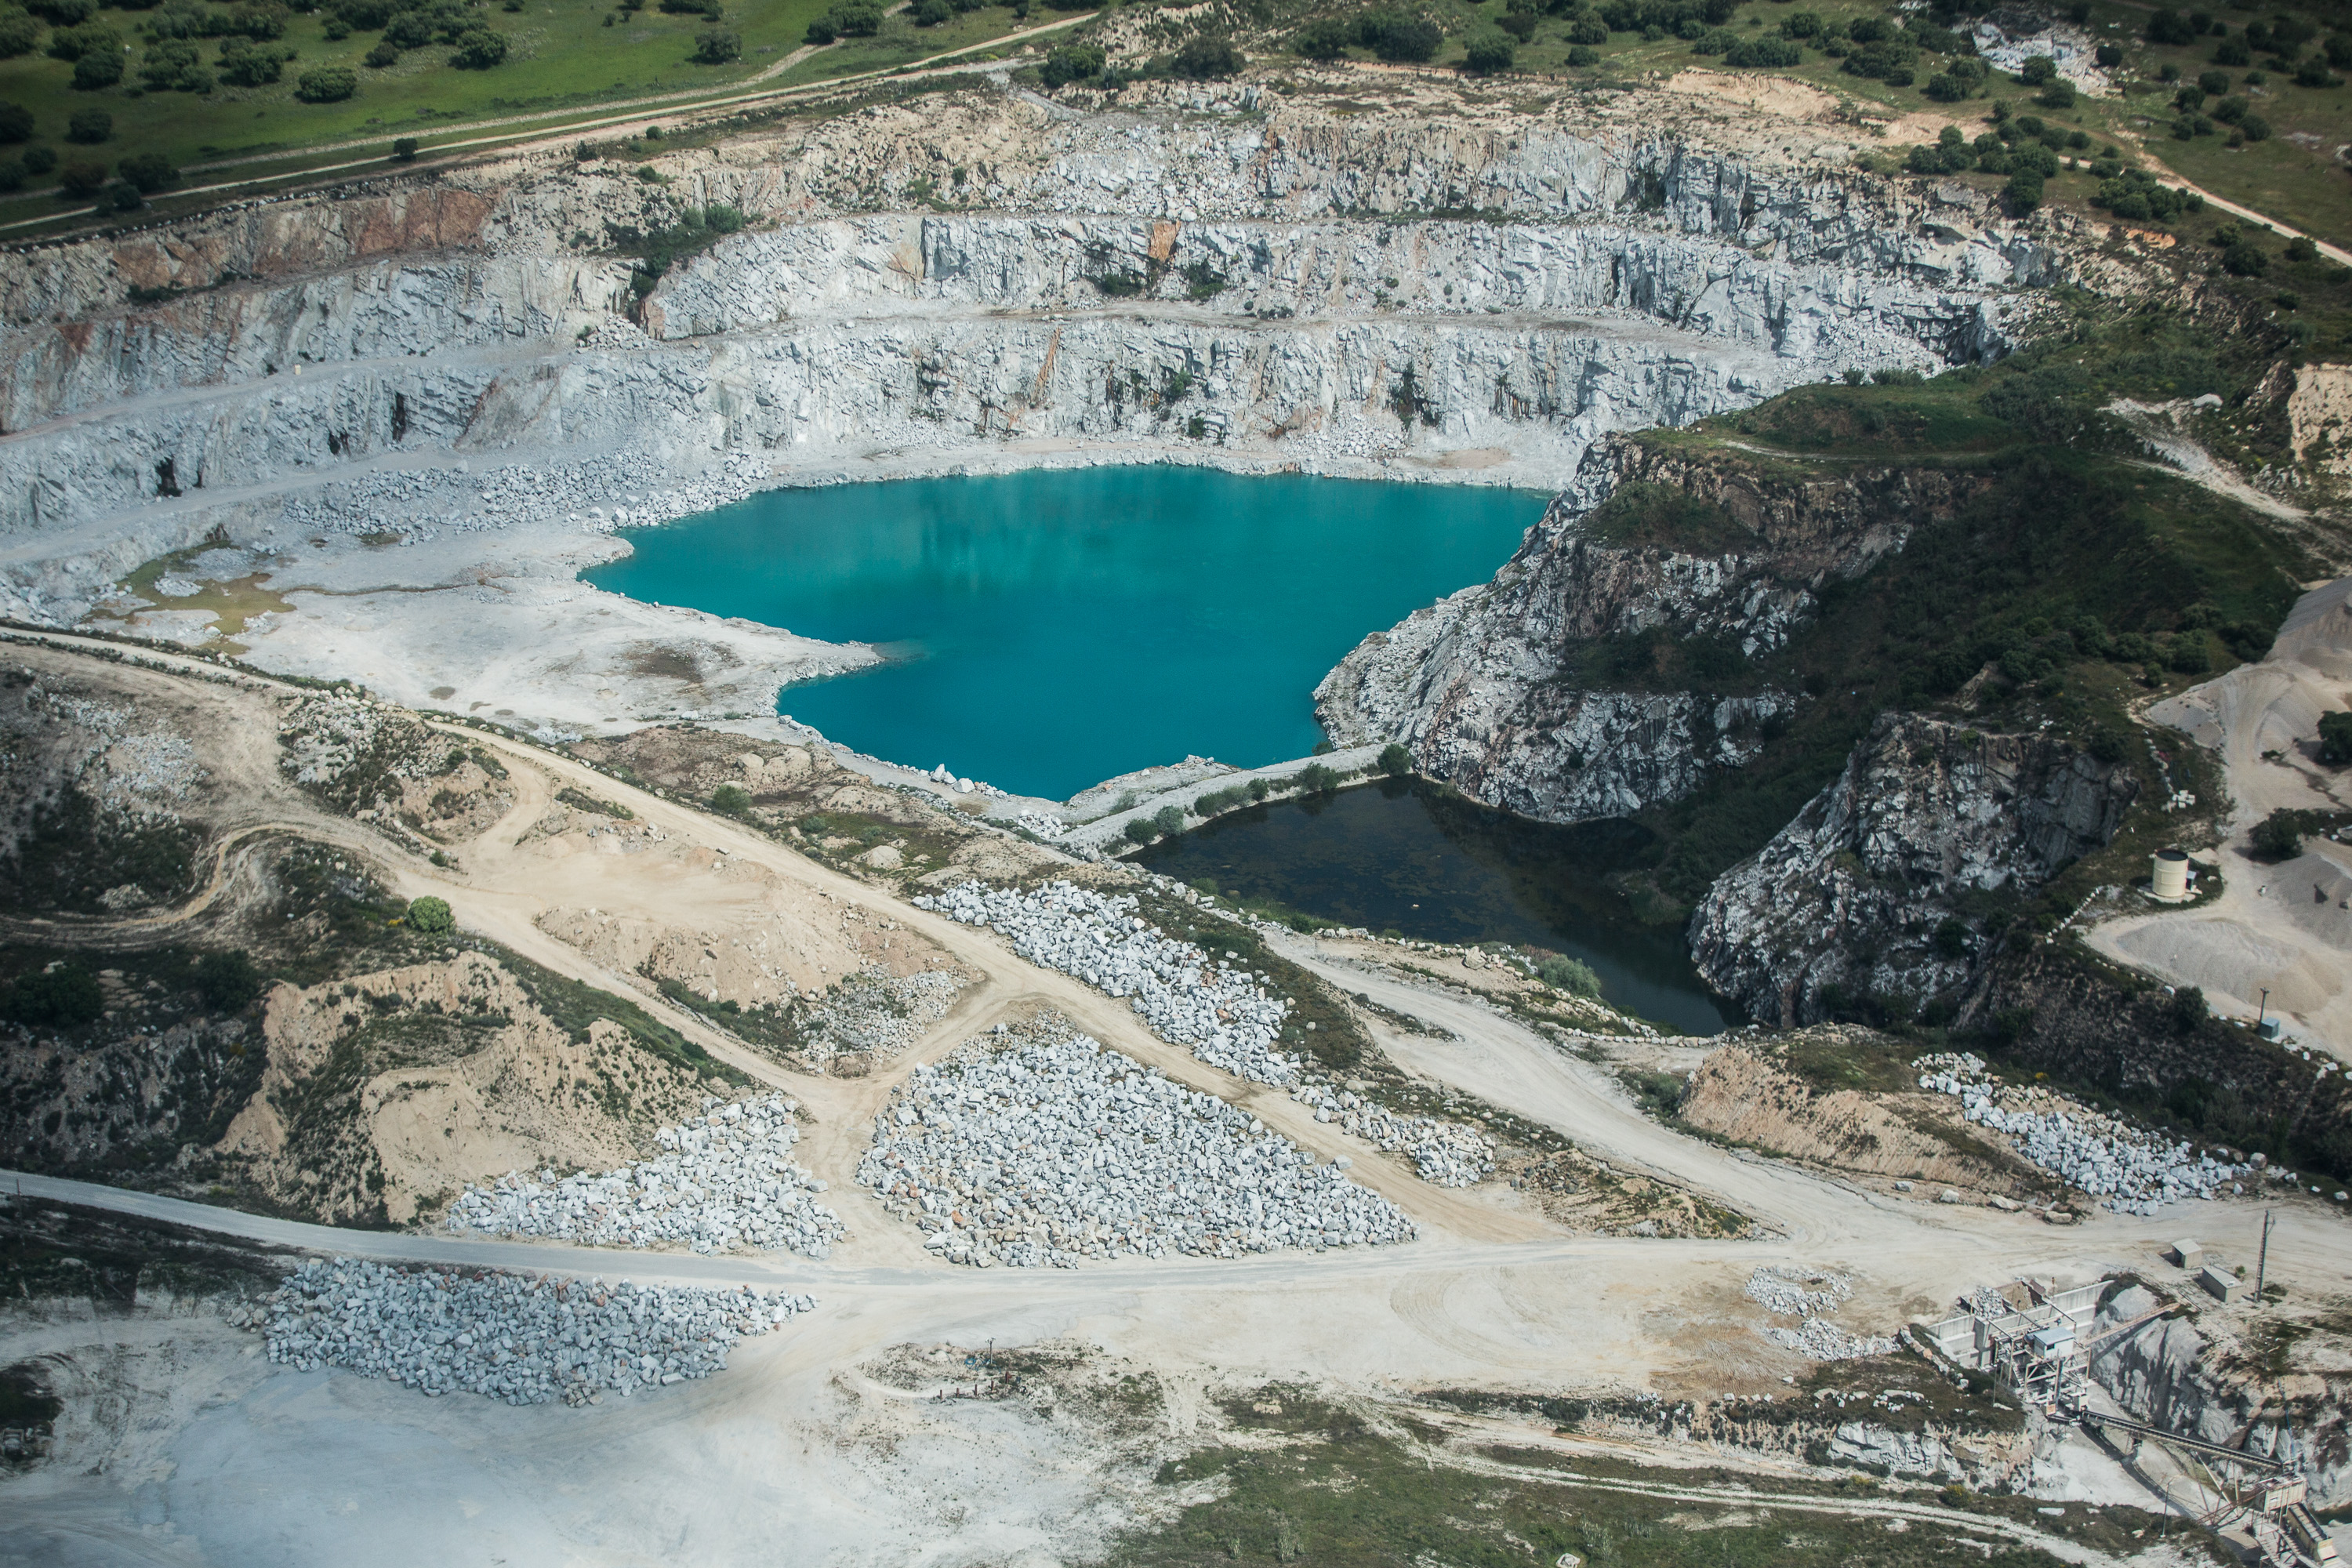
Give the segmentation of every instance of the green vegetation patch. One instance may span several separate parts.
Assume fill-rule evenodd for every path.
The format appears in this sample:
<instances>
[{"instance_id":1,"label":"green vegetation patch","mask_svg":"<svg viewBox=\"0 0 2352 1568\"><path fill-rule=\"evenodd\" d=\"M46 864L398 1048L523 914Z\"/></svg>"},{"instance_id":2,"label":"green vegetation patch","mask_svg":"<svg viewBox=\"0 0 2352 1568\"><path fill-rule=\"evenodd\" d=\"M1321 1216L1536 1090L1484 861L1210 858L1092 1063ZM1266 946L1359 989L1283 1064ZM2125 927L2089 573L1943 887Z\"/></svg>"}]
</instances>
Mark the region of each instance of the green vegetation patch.
<instances>
[{"instance_id":1,"label":"green vegetation patch","mask_svg":"<svg viewBox=\"0 0 2352 1568\"><path fill-rule=\"evenodd\" d=\"M1653 548L1693 554L1730 553L1758 543L1757 535L1717 507L1675 486L1637 481L1620 485L1583 520L1582 532L1597 541L1629 549Z\"/></svg>"},{"instance_id":2,"label":"green vegetation patch","mask_svg":"<svg viewBox=\"0 0 2352 1568\"><path fill-rule=\"evenodd\" d=\"M1479 1468L1463 1468L1442 1445L1443 1429L1412 1417L1376 1425L1349 1410L1277 1384L1224 1403L1235 1439L1165 1462L1157 1479L1168 1488L1213 1482L1218 1496L1185 1507L1171 1524L1124 1542L1111 1561L1137 1568L1240 1562L1406 1568L1438 1563L1470 1568L1534 1568L1572 1554L1596 1568L1682 1567L1694 1563L1799 1568L1922 1568L1947 1563L2019 1568L2056 1563L2055 1556L1965 1529L1973 1513L2007 1510L1970 1496L1951 1509L1950 1527L1916 1521L1906 1532L1888 1532L1884 1518L1839 1511L1842 1500L1874 1495L1866 1485L1761 1484L1755 1477L1708 1470L1657 1470L1526 1447L1465 1452ZM2099 1510L2070 1509L2066 1520L2030 1515L2051 1533L2131 1548L2129 1526L2101 1525ZM1665 1498L1616 1489L1627 1481L1668 1488ZM1794 1507L1764 1508L1759 1487Z\"/></svg>"}]
</instances>

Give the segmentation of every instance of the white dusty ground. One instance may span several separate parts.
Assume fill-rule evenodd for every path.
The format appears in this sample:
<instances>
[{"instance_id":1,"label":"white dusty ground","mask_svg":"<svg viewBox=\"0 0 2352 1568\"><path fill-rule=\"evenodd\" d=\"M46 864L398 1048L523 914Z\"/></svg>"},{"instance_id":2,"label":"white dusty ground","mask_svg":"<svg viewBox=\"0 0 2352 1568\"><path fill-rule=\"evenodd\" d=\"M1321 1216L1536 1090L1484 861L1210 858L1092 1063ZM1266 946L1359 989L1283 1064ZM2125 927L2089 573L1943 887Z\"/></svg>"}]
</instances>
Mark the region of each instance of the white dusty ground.
<instances>
[{"instance_id":1,"label":"white dusty ground","mask_svg":"<svg viewBox=\"0 0 2352 1568\"><path fill-rule=\"evenodd\" d=\"M2096 949L2176 984L2200 986L2221 1015L2251 1021L2265 1005L2294 1039L2352 1061L2352 846L2315 836L2294 860L2273 865L2256 860L2247 852L2251 829L2280 807L2336 813L2352 809L2352 782L2317 761L2316 727L2321 713L2352 706L2352 578L2314 589L2298 601L2267 657L2151 707L2147 716L2218 753L2233 803L2219 853L2223 889L2218 899L2172 911L2135 897L2126 912L2088 929L2084 938Z\"/></svg>"},{"instance_id":2,"label":"white dusty ground","mask_svg":"<svg viewBox=\"0 0 2352 1568\"><path fill-rule=\"evenodd\" d=\"M1759 1264L1838 1272L1855 1283L1838 1326L1869 1333L1942 1312L1965 1289L2028 1274L2063 1286L2129 1268L2161 1278L2161 1249L2182 1233L2251 1258L2263 1208L2253 1199L2170 1205L2151 1217L2095 1214L2066 1229L2016 1213L1884 1196L1670 1131L1639 1111L1613 1077L1486 1005L1360 966L1350 944L1283 936L1284 951L1350 991L1445 1033L1373 1032L1401 1067L1563 1131L1596 1157L1702 1189L1757 1219L1748 1239L1693 1241L1562 1235L1500 1183L1448 1190L1275 1089L1233 1078L1159 1038L1131 1009L1067 975L1024 963L996 935L898 903L755 834L521 745L496 741L515 805L445 868L392 851L359 826L322 816L297 826L373 860L403 895L444 894L467 925L561 973L622 993L804 1108L795 1159L825 1181L849 1233L826 1257L578 1249L558 1243L308 1227L26 1177L26 1194L79 1194L133 1212L194 1215L247 1236L367 1257L794 1290L819 1304L781 1330L738 1344L724 1374L578 1408L424 1396L347 1373L269 1366L254 1340L207 1318L5 1319L0 1362L35 1357L77 1400L56 1460L6 1487L0 1558L45 1563L316 1562L775 1562L859 1563L1046 1563L1083 1556L1107 1528L1151 1520L1157 1459L1204 1437L1209 1390L1286 1378L1363 1397L1464 1384L1534 1392L1766 1394L1807 1363L1758 1332L1770 1319L1743 1290ZM854 1181L876 1113L920 1065L1040 1006L1181 1083L1221 1098L1403 1210L1420 1234L1403 1245L1215 1260L1096 1261L1080 1269L956 1269ZM765 904L828 929L880 917L979 977L919 1042L866 1079L812 1078L781 1068L541 928L540 916L587 895L613 915L709 928L758 887ZM1024 1346L1054 1339L1087 1347L1102 1366L1156 1375L1167 1393L1149 1454L1105 1443L1082 1426L982 1401L931 1401L876 1384L875 1365L906 1345ZM673 853L604 857L514 839L565 784L627 804ZM2268 1268L2299 1292L2352 1289L2347 1220L2324 1200L2277 1199ZM1643 1457L1672 1464L1700 1457L1668 1445ZM2097 1476L2062 1465L2074 1496Z\"/></svg>"}]
</instances>

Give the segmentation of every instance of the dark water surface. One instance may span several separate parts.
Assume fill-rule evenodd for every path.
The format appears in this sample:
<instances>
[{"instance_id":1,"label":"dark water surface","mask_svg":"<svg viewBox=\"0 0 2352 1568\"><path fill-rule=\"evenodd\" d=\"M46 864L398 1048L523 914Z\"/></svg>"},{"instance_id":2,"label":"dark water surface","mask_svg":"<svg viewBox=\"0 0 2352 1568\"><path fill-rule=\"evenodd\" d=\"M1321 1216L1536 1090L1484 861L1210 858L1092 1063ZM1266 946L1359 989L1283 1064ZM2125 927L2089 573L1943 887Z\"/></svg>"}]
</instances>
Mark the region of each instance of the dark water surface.
<instances>
[{"instance_id":1,"label":"dark water surface","mask_svg":"<svg viewBox=\"0 0 2352 1568\"><path fill-rule=\"evenodd\" d=\"M1714 1034L1739 1020L1698 979L1676 931L1642 927L1602 879L1638 864L1650 835L1629 822L1562 826L1528 822L1421 782L1388 781L1318 800L1282 802L1228 815L1138 853L1134 860L1188 882L1213 880L1223 894L1268 899L1318 917L1423 940L1451 942L1500 941L1550 948L1591 965L1612 1005L1687 1034Z\"/></svg>"},{"instance_id":2,"label":"dark water surface","mask_svg":"<svg viewBox=\"0 0 2352 1568\"><path fill-rule=\"evenodd\" d=\"M894 661L879 668L787 689L780 707L856 750L920 768L935 763L1015 792L1061 799L1108 777L1196 753L1250 767L1307 754L1320 737L1310 704L1313 687L1364 636L1496 571L1543 512L1544 495L1485 487L1232 475L1202 468L1144 465L772 490L696 520L627 533L635 553L583 574L596 585L636 598L748 618L824 639L880 644Z\"/></svg>"}]
</instances>

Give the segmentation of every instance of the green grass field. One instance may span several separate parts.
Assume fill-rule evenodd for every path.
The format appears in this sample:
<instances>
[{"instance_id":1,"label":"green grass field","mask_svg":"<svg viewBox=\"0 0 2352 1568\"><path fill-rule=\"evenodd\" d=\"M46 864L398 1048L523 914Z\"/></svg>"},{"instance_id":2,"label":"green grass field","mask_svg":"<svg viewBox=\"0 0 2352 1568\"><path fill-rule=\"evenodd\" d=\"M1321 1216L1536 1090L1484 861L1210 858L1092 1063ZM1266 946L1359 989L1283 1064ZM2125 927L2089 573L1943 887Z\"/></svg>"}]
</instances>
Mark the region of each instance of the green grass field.
<instances>
[{"instance_id":1,"label":"green grass field","mask_svg":"<svg viewBox=\"0 0 2352 1568\"><path fill-rule=\"evenodd\" d=\"M92 19L128 41L124 80L98 91L74 89L74 65L44 53L52 30L45 26L33 52L0 61L0 100L31 112L35 133L26 146L0 146L0 162L44 147L60 158L113 165L133 153L159 152L182 172L182 187L385 156L394 138L416 137L427 152L464 126L553 115L660 96L690 102L763 86L784 87L898 67L1066 18L1049 10L1019 19L1009 5L986 6L927 28L890 16L879 36L821 47L789 71L757 81L802 45L809 26L831 0L747 0L729 5L720 26L741 38L741 58L718 67L692 60L696 37L712 25L701 15L616 11L600 0L521 0L515 10L480 4L475 18L509 40L506 61L487 70L456 68L449 45L415 47L381 69L363 63L382 32L358 30L337 41L327 37L329 11L291 16L279 44L296 51L276 83L251 88L216 84L208 93L142 89L138 71L156 11L102 9ZM74 211L88 204L56 191L57 175L35 174L21 194L0 198L0 226ZM296 94L301 75L323 67L345 67L358 77L358 93L341 103L305 103ZM70 117L90 108L112 116L112 135L102 143L79 146L67 136ZM197 41L205 66L216 68L217 39ZM664 106L647 106L647 121L659 120Z\"/></svg>"},{"instance_id":2,"label":"green grass field","mask_svg":"<svg viewBox=\"0 0 2352 1568\"><path fill-rule=\"evenodd\" d=\"M2273 129L2270 139L2231 149L2223 133L2179 142L2170 133L2173 92L2214 66L2212 38L2180 47L2150 45L2143 37L2151 7L2095 0L2084 30L2123 49L2125 91L2056 113L2035 105L2033 89L1994 71L1981 96L1951 104L1930 100L1921 88L1942 57L1922 53L1915 85L1897 87L1846 72L1841 61L1808 46L1799 66L1736 73L1788 78L1829 92L1864 121L1888 121L1925 111L1959 123L1973 138L1996 100L2130 150L2141 145L2182 177L2326 239L2352 245L2352 173L2336 154L2352 137L2352 86L2302 87L2258 50L2252 67L2231 69L2232 87ZM1720 58L1696 54L1691 42L1672 36L1647 42L1633 32L1613 32L1592 66L1570 68L1568 16L1540 19L1533 38L1517 47L1512 73L1493 79L1499 89L1538 73L1600 85L1690 69L1726 70ZM1889 6L1850 0L1752 0L1725 25L1740 37L1775 35L1791 14L1809 11L1825 22L1901 15ZM1460 65L1470 36L1493 26L1505 15L1504 0L1438 0L1424 12L1448 34L1434 64ZM2319 26L2319 39L2300 49L2305 58L2317 55L2333 26L2326 12L2292 5L2280 14L2307 14ZM2234 36L2247 22L2273 14L2212 7ZM2061 186L2079 182L2053 182L2053 200L2080 195ZM2179 83L2159 80L2167 66L2179 72ZM2246 85L2249 68L2265 79ZM1370 59L1370 50L1357 48L1351 58Z\"/></svg>"}]
</instances>

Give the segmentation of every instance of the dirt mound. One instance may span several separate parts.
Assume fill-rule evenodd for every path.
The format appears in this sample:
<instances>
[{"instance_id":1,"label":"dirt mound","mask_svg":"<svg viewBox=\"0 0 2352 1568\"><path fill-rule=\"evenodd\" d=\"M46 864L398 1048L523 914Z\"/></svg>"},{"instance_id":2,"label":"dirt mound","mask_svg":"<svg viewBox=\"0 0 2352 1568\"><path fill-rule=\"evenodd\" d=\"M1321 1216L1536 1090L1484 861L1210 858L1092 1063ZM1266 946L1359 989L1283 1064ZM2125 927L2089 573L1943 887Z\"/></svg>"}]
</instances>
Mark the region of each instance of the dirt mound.
<instances>
[{"instance_id":1,"label":"dirt mound","mask_svg":"<svg viewBox=\"0 0 2352 1568\"><path fill-rule=\"evenodd\" d=\"M278 986L268 998L260 1029L268 1058L258 1092L236 1118L220 1147L257 1191L282 1205L337 1221L409 1222L469 1184L525 1167L608 1168L646 1151L654 1128L695 1110L712 1084L693 1066L655 1056L616 1021L600 1017L569 1028L544 1011L516 975L488 955L469 953L312 987Z\"/></svg>"},{"instance_id":2,"label":"dirt mound","mask_svg":"<svg viewBox=\"0 0 2352 1568\"><path fill-rule=\"evenodd\" d=\"M1881 1069L1869 1088L1831 1087L1801 1068L1819 1056L1892 1055L1891 1046L1863 1031L1826 1026L1805 1030L1781 1040L1735 1043L1711 1054L1694 1075L1676 1111L1680 1121L1703 1131L1757 1148L1856 1173L1958 1190L1964 1194L2019 1197L2048 1189L2052 1181L2011 1152L1985 1141L1965 1125L1948 1097L1902 1089L1900 1076Z\"/></svg>"}]
</instances>

